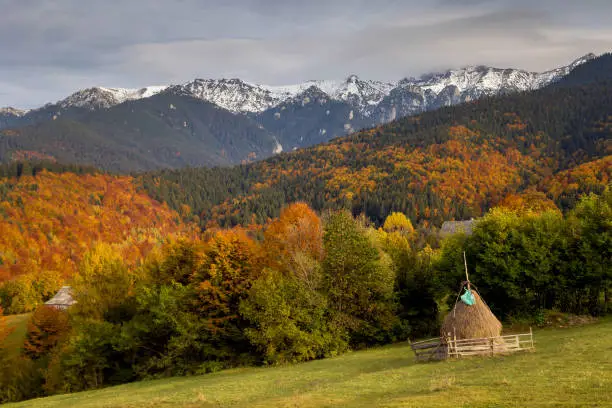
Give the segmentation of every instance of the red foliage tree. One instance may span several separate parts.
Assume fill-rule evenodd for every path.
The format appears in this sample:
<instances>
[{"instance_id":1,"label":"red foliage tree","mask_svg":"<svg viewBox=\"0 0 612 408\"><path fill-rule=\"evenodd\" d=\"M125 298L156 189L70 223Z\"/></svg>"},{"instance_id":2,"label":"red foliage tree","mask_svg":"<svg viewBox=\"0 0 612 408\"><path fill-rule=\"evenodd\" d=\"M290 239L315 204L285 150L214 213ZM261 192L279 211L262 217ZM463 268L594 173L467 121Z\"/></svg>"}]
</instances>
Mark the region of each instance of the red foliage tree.
<instances>
[{"instance_id":1,"label":"red foliage tree","mask_svg":"<svg viewBox=\"0 0 612 408\"><path fill-rule=\"evenodd\" d=\"M70 330L69 316L66 312L53 307L42 305L35 310L29 320L27 326L26 338L24 344L24 353L33 359L37 359L46 355L59 343L67 336Z\"/></svg>"}]
</instances>

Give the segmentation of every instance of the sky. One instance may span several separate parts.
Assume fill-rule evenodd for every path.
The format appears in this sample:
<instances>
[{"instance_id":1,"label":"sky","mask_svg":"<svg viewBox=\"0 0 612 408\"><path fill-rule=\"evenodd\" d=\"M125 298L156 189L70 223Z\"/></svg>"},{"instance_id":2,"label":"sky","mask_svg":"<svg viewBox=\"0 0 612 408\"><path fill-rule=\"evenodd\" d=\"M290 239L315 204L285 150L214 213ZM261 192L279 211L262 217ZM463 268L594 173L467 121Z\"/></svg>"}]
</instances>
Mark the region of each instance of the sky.
<instances>
[{"instance_id":1,"label":"sky","mask_svg":"<svg viewBox=\"0 0 612 408\"><path fill-rule=\"evenodd\" d=\"M240 78L250 82L279 85L296 83L311 79L342 79L353 73L362 78L393 81L430 72L479 64L541 71L564 65L589 52L599 54L612 51L612 1L606 0L217 0L0 0L0 105L28 109L64 98L76 90L94 86L139 88L145 86L183 83L196 78Z\"/></svg>"}]
</instances>

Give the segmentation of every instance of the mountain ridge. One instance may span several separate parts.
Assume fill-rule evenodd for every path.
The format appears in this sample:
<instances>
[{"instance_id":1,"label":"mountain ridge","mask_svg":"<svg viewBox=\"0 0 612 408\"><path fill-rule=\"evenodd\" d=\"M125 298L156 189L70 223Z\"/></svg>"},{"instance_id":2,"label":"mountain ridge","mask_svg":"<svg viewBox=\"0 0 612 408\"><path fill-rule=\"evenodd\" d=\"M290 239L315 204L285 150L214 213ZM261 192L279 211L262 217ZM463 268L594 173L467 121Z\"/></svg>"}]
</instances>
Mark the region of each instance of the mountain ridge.
<instances>
[{"instance_id":1,"label":"mountain ridge","mask_svg":"<svg viewBox=\"0 0 612 408\"><path fill-rule=\"evenodd\" d=\"M189 166L224 166L255 161L280 153L316 145L359 130L371 128L408 116L485 97L516 93L562 79L566 73L593 59L589 54L564 67L538 74L484 67L471 67L406 82L394 87L391 83L362 81L354 74L341 81L311 81L292 87L256 87L239 79L221 80L199 80L186 87L154 87L129 90L110 88L84 90L82 95L56 105L50 105L12 117L0 115L0 147L0 161L8 162L29 157L36 157L81 164L92 164L111 171L136 171ZM214 93L227 96L223 104L241 105L246 113L233 112L209 100ZM207 94L213 83L217 88Z\"/></svg>"},{"instance_id":2,"label":"mountain ridge","mask_svg":"<svg viewBox=\"0 0 612 408\"><path fill-rule=\"evenodd\" d=\"M161 92L172 92L208 101L235 113L261 113L303 93L310 87L315 86L335 100L347 102L367 116L371 115L371 107L378 104L396 88L405 88L420 89L423 95L428 92L437 95L449 86L455 86L462 92L473 90L493 94L506 84L515 85L520 91L538 89L569 73L573 68L597 57L592 52L573 61L567 65L542 72L536 72L513 68L500 68L481 65L473 65L441 72L434 72L422 75L418 78L406 77L394 82L363 79L354 74L350 74L343 80L311 80L296 84L284 85L274 85L258 84L236 78L205 79L199 78L180 84L150 86L139 88L91 87L76 91L67 97L54 103L48 103L29 112L56 105L60 110L74 107L90 109L104 109L127 101L150 97ZM22 112L17 116L24 116L28 111L8 107L1 108L0 112L7 111ZM500 74L505 80L500 83ZM485 70L485 75L477 76Z\"/></svg>"}]
</instances>

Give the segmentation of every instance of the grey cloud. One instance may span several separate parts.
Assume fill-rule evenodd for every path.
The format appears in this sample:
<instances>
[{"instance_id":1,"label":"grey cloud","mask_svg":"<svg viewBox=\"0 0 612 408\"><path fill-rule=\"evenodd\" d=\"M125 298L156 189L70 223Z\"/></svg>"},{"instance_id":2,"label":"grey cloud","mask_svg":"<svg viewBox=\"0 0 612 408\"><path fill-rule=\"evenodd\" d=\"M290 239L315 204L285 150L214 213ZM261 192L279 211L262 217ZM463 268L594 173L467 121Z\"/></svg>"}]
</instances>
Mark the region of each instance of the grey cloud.
<instances>
[{"instance_id":1,"label":"grey cloud","mask_svg":"<svg viewBox=\"0 0 612 408\"><path fill-rule=\"evenodd\" d=\"M500 1L498 0L439 0L439 4L441 4L445 6L453 6L478 5L490 3L497 3Z\"/></svg>"},{"instance_id":2,"label":"grey cloud","mask_svg":"<svg viewBox=\"0 0 612 408\"><path fill-rule=\"evenodd\" d=\"M134 87L187 81L195 77L241 77L251 81L281 84L316 78L339 78L354 72L364 77L388 79L470 64L489 64L539 70L554 67L587 52L603 52L612 49L612 33L605 16L612 14L612 2L605 0L585 0L579 3L548 0L442 0L432 3L410 0L342 0L281 1L265 0L167 0L107 0L103 2L80 0L0 0L0 106L33 107L62 97L79 88L97 85Z\"/></svg>"}]
</instances>

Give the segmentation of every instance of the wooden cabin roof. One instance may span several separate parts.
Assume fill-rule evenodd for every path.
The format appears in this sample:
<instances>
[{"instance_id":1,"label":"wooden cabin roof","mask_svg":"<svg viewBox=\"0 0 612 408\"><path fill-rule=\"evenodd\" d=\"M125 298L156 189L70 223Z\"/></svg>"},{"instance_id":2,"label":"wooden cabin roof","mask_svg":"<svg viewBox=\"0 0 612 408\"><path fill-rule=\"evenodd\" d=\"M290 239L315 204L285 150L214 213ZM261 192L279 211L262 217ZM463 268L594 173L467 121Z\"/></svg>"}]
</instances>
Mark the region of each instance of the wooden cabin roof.
<instances>
[{"instance_id":1,"label":"wooden cabin roof","mask_svg":"<svg viewBox=\"0 0 612 408\"><path fill-rule=\"evenodd\" d=\"M72 298L72 290L70 286L63 286L55 295L55 296L45 303L46 305L60 307L60 306L67 307L72 305L77 302Z\"/></svg>"},{"instance_id":2,"label":"wooden cabin roof","mask_svg":"<svg viewBox=\"0 0 612 408\"><path fill-rule=\"evenodd\" d=\"M440 233L444 235L448 235L457 233L462 232L467 235L471 235L473 231L473 228L476 222L475 218L470 220L458 221L446 221L442 224L441 228Z\"/></svg>"}]
</instances>

